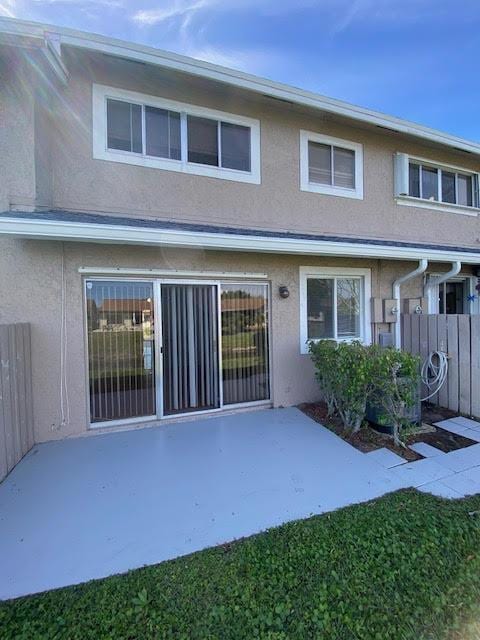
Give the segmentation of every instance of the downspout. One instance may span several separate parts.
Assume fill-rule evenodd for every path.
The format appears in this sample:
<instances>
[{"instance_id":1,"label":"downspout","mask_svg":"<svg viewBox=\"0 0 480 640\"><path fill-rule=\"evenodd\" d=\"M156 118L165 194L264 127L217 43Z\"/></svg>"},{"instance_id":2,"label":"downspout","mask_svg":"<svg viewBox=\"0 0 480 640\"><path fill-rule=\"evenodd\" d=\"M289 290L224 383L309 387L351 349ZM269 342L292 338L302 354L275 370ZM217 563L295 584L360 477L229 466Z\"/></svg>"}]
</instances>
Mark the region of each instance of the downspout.
<instances>
[{"instance_id":1,"label":"downspout","mask_svg":"<svg viewBox=\"0 0 480 640\"><path fill-rule=\"evenodd\" d=\"M438 313L438 309L432 309L430 306L431 302L431 298L428 294L432 288L444 283L448 280L458 275L461 270L462 265L461 261L453 261L451 270L444 274L438 277L431 278L426 285L425 290L425 294L427 297L429 306L428 311L430 313Z\"/></svg>"},{"instance_id":2,"label":"downspout","mask_svg":"<svg viewBox=\"0 0 480 640\"><path fill-rule=\"evenodd\" d=\"M400 289L401 285L422 274L426 271L428 264L428 260L422 258L419 262L419 266L414 270L395 280L393 284L393 298L395 301L395 307L393 311L397 314L394 330L394 344L397 349L401 348L401 303Z\"/></svg>"}]
</instances>

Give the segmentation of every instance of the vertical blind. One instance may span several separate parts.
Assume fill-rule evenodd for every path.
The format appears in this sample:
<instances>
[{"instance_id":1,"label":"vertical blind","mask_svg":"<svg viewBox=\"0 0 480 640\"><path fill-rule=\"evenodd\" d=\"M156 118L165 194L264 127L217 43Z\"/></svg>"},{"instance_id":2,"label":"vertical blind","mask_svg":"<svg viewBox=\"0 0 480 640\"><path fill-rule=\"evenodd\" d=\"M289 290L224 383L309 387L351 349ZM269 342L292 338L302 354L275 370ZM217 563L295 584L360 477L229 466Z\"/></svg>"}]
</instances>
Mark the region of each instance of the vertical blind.
<instances>
[{"instance_id":1,"label":"vertical blind","mask_svg":"<svg viewBox=\"0 0 480 640\"><path fill-rule=\"evenodd\" d=\"M153 287L152 283L108 281L87 281L86 286L87 310L87 329L89 364L90 409L91 423L155 415L155 393L153 324L154 320Z\"/></svg>"},{"instance_id":2,"label":"vertical blind","mask_svg":"<svg viewBox=\"0 0 480 640\"><path fill-rule=\"evenodd\" d=\"M268 314L268 286L261 284L223 284L221 288L222 369L223 401L225 405L270 399L269 379Z\"/></svg>"},{"instance_id":3,"label":"vertical blind","mask_svg":"<svg viewBox=\"0 0 480 640\"><path fill-rule=\"evenodd\" d=\"M217 287L213 285L162 284L163 378L164 414L168 415L216 408L220 406L219 386L217 299Z\"/></svg>"}]
</instances>

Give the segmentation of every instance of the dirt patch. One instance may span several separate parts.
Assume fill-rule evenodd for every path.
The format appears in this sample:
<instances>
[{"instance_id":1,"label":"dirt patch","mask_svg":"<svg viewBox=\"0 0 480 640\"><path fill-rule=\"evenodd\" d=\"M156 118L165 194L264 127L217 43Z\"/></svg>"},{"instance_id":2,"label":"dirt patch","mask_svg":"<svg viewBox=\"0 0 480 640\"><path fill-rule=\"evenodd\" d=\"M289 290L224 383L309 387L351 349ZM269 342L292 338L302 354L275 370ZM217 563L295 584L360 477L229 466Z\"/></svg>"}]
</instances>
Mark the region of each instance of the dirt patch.
<instances>
[{"instance_id":1,"label":"dirt patch","mask_svg":"<svg viewBox=\"0 0 480 640\"><path fill-rule=\"evenodd\" d=\"M408 461L421 460L423 457L410 449L402 447L396 447L393 443L391 436L378 432L368 424L364 425L355 435L344 429L342 422L338 416L328 417L326 404L322 402L300 404L298 408L317 422L328 428L340 437L359 450L365 453L384 447L399 455ZM475 441L460 435L452 433L439 427L434 427L435 431L414 433L408 436L406 440L407 446L414 443L423 442L437 448L445 453L474 445ZM428 404L422 408L422 422L433 425L437 422L459 415L451 411Z\"/></svg>"},{"instance_id":2,"label":"dirt patch","mask_svg":"<svg viewBox=\"0 0 480 640\"><path fill-rule=\"evenodd\" d=\"M458 414L451 410L444 408L428 403L422 403L422 421L429 424L433 424L440 421L456 417L458 417Z\"/></svg>"},{"instance_id":3,"label":"dirt patch","mask_svg":"<svg viewBox=\"0 0 480 640\"><path fill-rule=\"evenodd\" d=\"M424 442L446 453L471 446L478 443L474 441L458 434L453 433L439 427L436 427L436 431L432 433L426 433L414 434L408 437L407 444L411 444L419 442Z\"/></svg>"},{"instance_id":4,"label":"dirt patch","mask_svg":"<svg viewBox=\"0 0 480 640\"><path fill-rule=\"evenodd\" d=\"M328 428L344 440L359 450L365 453L384 447L389 449L409 461L419 460L423 457L412 450L394 446L391 436L379 433L368 425L362 427L356 434L352 434L344 429L342 422L337 416L327 417L327 409L324 402L299 404L299 409L317 422Z\"/></svg>"}]
</instances>

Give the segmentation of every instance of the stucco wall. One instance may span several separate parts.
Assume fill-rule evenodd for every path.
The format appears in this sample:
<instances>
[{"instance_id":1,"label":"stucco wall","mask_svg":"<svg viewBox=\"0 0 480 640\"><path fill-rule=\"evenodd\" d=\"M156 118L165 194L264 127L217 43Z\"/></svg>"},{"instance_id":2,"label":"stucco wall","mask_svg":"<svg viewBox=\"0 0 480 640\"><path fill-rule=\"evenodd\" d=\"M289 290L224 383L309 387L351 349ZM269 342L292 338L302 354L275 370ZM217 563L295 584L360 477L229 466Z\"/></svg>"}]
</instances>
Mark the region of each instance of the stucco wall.
<instances>
[{"instance_id":1,"label":"stucco wall","mask_svg":"<svg viewBox=\"0 0 480 640\"><path fill-rule=\"evenodd\" d=\"M53 149L54 203L55 207L76 210L103 211L134 215L239 226L363 236L478 246L480 227L477 217L399 206L393 199L393 153L402 151L479 170L480 164L466 154L430 148L377 128L375 132L336 123L333 119L300 113L288 105L263 101L238 92L233 95L228 89L160 71L104 57L100 63L93 58L78 54L80 59L67 58L71 73L70 82L55 110L56 137ZM261 122L261 185L252 185L92 159L92 81L258 118ZM316 131L362 143L364 147L364 201L346 198L301 192L299 186L299 129Z\"/></svg>"},{"instance_id":2,"label":"stucco wall","mask_svg":"<svg viewBox=\"0 0 480 640\"><path fill-rule=\"evenodd\" d=\"M0 211L8 210L11 203L27 209L33 207L35 200L34 117L34 103L33 90L34 84L31 72L16 52L11 52L0 59Z\"/></svg>"},{"instance_id":3,"label":"stucco wall","mask_svg":"<svg viewBox=\"0 0 480 640\"><path fill-rule=\"evenodd\" d=\"M109 245L0 239L0 324L14 322L30 322L32 332L32 365L34 405L35 438L37 442L86 433L88 423L84 331L84 314L82 278L78 271L79 266L148 268L255 272L265 273L271 285L272 297L271 317L272 375L273 402L277 406L286 406L314 399L318 394L309 357L300 353L299 304L299 267L312 265L368 267L372 269L372 294L391 297L392 279L412 269L412 263L365 260L328 259L312 257L215 252ZM62 424L60 397L62 262L65 266L65 293L67 328L66 351L66 375L68 396L69 420ZM403 297L421 296L421 278L402 290ZM288 285L291 296L284 301L278 294L279 285Z\"/></svg>"}]
</instances>

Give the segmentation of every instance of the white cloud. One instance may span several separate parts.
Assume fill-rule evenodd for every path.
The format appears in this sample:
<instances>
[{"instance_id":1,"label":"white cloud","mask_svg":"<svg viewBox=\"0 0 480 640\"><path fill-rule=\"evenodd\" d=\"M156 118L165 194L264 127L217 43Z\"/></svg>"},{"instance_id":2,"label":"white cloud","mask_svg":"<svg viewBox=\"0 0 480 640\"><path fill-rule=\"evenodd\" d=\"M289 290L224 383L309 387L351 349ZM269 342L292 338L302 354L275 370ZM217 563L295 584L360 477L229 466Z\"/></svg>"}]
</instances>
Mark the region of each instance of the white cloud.
<instances>
[{"instance_id":1,"label":"white cloud","mask_svg":"<svg viewBox=\"0 0 480 640\"><path fill-rule=\"evenodd\" d=\"M214 9L219 12L226 12L234 10L253 9L261 15L273 16L287 13L317 4L319 0L171 0L153 8L137 10L132 16L132 20L140 24L150 26L162 23L168 20L178 18L182 19L193 14L209 9ZM335 0L326 0L330 3Z\"/></svg>"},{"instance_id":2,"label":"white cloud","mask_svg":"<svg viewBox=\"0 0 480 640\"><path fill-rule=\"evenodd\" d=\"M215 4L215 0L175 0L170 4L166 4L162 7L158 7L151 9L140 10L133 14L132 19L136 22L143 25L152 26L173 18L183 18L194 12L204 9L211 5Z\"/></svg>"}]
</instances>

